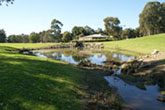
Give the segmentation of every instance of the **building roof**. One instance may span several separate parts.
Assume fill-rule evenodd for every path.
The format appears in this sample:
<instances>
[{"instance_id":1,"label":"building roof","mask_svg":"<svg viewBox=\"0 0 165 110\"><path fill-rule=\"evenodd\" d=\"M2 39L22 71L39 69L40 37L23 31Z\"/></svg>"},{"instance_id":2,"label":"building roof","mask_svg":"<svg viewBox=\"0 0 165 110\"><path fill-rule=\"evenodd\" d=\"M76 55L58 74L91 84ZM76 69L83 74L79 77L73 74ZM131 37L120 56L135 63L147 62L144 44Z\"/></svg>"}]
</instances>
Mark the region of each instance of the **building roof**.
<instances>
[{"instance_id":1,"label":"building roof","mask_svg":"<svg viewBox=\"0 0 165 110\"><path fill-rule=\"evenodd\" d=\"M99 34L94 34L92 35L82 37L85 38L83 37L88 38L102 38L100 37L105 38L109 37L110 36Z\"/></svg>"}]
</instances>

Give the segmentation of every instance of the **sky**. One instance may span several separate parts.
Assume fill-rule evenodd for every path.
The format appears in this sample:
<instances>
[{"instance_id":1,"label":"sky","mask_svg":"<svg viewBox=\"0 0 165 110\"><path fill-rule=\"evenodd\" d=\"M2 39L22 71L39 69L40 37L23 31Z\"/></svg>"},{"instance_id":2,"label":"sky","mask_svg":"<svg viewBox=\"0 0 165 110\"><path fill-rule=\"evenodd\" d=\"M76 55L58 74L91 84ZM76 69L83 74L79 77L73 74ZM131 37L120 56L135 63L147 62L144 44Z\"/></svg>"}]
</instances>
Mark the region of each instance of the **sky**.
<instances>
[{"instance_id":1,"label":"sky","mask_svg":"<svg viewBox=\"0 0 165 110\"><path fill-rule=\"evenodd\" d=\"M71 31L71 29L75 26L84 26L88 25L94 29L100 28L104 29L104 24L103 19L107 17L117 17L119 18L121 22L121 26L125 25L126 27L124 28L135 28L139 26L139 15L142 11L146 3L152 0L15 0L14 4L8 6L4 5L0 6L0 29L4 29L5 30L7 35L16 34L29 34L32 32L39 32L44 30L48 30L50 28L50 24L53 19L57 19L63 23L64 25L62 29L63 33L65 31ZM165 2L165 0L157 0L160 2Z\"/></svg>"}]
</instances>

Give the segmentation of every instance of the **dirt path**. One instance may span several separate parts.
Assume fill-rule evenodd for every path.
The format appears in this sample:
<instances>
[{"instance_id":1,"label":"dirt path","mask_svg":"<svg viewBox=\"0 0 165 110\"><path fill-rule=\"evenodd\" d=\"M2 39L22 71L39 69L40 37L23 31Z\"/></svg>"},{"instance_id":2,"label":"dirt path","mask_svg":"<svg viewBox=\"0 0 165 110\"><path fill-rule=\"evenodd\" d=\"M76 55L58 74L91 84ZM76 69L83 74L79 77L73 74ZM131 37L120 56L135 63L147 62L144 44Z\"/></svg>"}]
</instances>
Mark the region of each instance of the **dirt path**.
<instances>
[{"instance_id":1,"label":"dirt path","mask_svg":"<svg viewBox=\"0 0 165 110\"><path fill-rule=\"evenodd\" d=\"M143 71L136 73L139 75L151 75L159 73L161 73L165 75L165 52L160 52L154 55L146 56L142 58L144 62L148 63L149 67L148 65L147 67L143 69Z\"/></svg>"}]
</instances>

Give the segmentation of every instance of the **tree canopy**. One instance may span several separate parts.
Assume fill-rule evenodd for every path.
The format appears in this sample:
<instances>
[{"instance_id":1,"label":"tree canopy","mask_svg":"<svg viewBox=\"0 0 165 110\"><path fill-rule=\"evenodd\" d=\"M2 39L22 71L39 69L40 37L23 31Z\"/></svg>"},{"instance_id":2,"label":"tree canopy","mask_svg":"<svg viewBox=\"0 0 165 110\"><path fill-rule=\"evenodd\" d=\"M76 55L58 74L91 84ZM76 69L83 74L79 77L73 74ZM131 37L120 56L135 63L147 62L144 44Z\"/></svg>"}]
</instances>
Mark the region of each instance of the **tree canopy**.
<instances>
[{"instance_id":1,"label":"tree canopy","mask_svg":"<svg viewBox=\"0 0 165 110\"><path fill-rule=\"evenodd\" d=\"M122 30L122 28L118 25L120 24L120 20L117 18L112 17L108 17L104 19L105 27L105 29L108 34L109 35L115 37L121 36L120 35L120 34Z\"/></svg>"},{"instance_id":2,"label":"tree canopy","mask_svg":"<svg viewBox=\"0 0 165 110\"><path fill-rule=\"evenodd\" d=\"M63 43L64 42L68 42L72 40L72 36L71 33L67 32L64 32L62 38Z\"/></svg>"},{"instance_id":3,"label":"tree canopy","mask_svg":"<svg viewBox=\"0 0 165 110\"><path fill-rule=\"evenodd\" d=\"M142 32L144 36L149 35L157 34L162 33L164 33L165 31L165 3L163 3L161 4L160 2L156 1L154 2L148 2L145 6L141 14L139 16L140 18L139 21L141 34Z\"/></svg>"},{"instance_id":4,"label":"tree canopy","mask_svg":"<svg viewBox=\"0 0 165 110\"><path fill-rule=\"evenodd\" d=\"M61 41L61 30L63 26L62 22L58 21L60 20L54 19L53 19L51 23L51 32L54 37L54 38L56 41L57 42Z\"/></svg>"},{"instance_id":5,"label":"tree canopy","mask_svg":"<svg viewBox=\"0 0 165 110\"><path fill-rule=\"evenodd\" d=\"M5 43L6 41L6 34L4 30L2 28L0 31L0 43Z\"/></svg>"},{"instance_id":6,"label":"tree canopy","mask_svg":"<svg viewBox=\"0 0 165 110\"><path fill-rule=\"evenodd\" d=\"M40 38L39 34L35 33L31 33L29 37L30 42L33 43L39 43L40 42Z\"/></svg>"}]
</instances>

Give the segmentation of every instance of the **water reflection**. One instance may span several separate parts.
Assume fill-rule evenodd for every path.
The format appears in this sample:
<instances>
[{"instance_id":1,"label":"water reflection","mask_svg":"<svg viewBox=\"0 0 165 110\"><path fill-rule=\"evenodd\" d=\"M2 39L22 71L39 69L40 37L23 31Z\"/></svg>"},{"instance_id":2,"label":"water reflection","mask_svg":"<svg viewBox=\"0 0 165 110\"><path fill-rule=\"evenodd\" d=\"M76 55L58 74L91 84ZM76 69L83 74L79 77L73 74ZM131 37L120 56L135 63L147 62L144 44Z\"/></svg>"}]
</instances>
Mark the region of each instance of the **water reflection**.
<instances>
[{"instance_id":1,"label":"water reflection","mask_svg":"<svg viewBox=\"0 0 165 110\"><path fill-rule=\"evenodd\" d=\"M133 56L129 56L121 54L114 53L108 52L99 51L79 50L73 50L75 49L71 50L66 49L62 50L44 50L46 51L42 50L37 51L33 52L36 53L34 54L40 57L44 57L45 59L45 57L54 59L62 61L67 62L74 64L78 64L79 61L84 60L88 60L92 63L95 63L99 65L103 65L104 64L103 62L112 60L112 59L116 60L120 60L125 61L129 59L133 59L134 58Z\"/></svg>"},{"instance_id":2,"label":"water reflection","mask_svg":"<svg viewBox=\"0 0 165 110\"><path fill-rule=\"evenodd\" d=\"M127 104L128 104L128 106L136 110L165 110L165 104L162 102L157 101L157 97L162 95L160 93L158 90L159 87L157 85L151 86L146 86L146 89L148 90L142 90L133 85L128 84L119 78L114 76L107 76L109 77L105 77L105 78L108 82L110 86L113 86L117 88L119 93Z\"/></svg>"}]
</instances>

